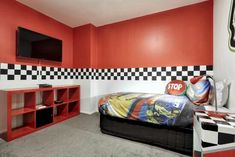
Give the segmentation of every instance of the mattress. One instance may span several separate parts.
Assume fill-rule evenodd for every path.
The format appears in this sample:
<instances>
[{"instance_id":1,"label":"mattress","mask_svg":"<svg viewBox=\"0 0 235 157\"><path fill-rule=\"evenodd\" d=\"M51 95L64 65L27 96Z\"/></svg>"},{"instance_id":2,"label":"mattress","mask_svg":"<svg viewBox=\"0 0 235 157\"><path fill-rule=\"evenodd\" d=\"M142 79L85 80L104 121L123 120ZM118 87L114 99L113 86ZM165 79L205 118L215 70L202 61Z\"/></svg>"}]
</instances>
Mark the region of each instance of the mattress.
<instances>
[{"instance_id":1,"label":"mattress","mask_svg":"<svg viewBox=\"0 0 235 157\"><path fill-rule=\"evenodd\" d=\"M197 106L192 103L186 96L178 96L163 94L139 93L133 93L127 92L129 93L116 93L107 95L101 98L99 102L99 111L101 114L126 119L151 123L161 125L172 126L183 127L187 127L192 126L193 120L193 109L205 109L201 106Z\"/></svg>"}]
</instances>

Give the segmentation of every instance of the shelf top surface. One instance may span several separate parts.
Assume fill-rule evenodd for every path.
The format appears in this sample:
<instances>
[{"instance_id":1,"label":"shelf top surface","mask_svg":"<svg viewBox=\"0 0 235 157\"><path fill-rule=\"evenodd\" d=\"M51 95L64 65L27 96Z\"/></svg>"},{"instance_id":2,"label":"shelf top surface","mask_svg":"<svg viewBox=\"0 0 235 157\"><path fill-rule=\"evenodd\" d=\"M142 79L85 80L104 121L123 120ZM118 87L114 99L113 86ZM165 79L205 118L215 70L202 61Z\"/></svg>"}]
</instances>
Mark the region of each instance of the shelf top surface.
<instances>
[{"instance_id":1,"label":"shelf top surface","mask_svg":"<svg viewBox=\"0 0 235 157\"><path fill-rule=\"evenodd\" d=\"M4 89L1 91L10 92L18 92L18 93L20 92L25 93L30 92L45 91L60 89L75 88L81 87L79 86L81 85L68 85L64 86L55 86L48 88L31 87L25 88L18 88Z\"/></svg>"},{"instance_id":2,"label":"shelf top surface","mask_svg":"<svg viewBox=\"0 0 235 157\"><path fill-rule=\"evenodd\" d=\"M33 112L36 110L32 108L19 108L17 109L13 109L11 115L14 116L15 116L28 113Z\"/></svg>"}]
</instances>

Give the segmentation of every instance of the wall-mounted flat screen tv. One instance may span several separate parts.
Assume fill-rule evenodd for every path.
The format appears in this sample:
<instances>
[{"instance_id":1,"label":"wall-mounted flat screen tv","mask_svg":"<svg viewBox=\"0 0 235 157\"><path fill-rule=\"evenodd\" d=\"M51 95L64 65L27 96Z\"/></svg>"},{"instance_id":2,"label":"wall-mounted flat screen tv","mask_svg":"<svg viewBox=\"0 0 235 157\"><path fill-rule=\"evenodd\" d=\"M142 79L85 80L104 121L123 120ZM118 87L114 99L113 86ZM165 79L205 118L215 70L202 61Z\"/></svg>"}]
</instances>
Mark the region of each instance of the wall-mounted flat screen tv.
<instances>
[{"instance_id":1,"label":"wall-mounted flat screen tv","mask_svg":"<svg viewBox=\"0 0 235 157\"><path fill-rule=\"evenodd\" d=\"M17 57L30 58L44 60L48 60L60 62L62 61L62 40L56 39L52 37L35 32L21 27L18 27L17 34Z\"/></svg>"}]
</instances>

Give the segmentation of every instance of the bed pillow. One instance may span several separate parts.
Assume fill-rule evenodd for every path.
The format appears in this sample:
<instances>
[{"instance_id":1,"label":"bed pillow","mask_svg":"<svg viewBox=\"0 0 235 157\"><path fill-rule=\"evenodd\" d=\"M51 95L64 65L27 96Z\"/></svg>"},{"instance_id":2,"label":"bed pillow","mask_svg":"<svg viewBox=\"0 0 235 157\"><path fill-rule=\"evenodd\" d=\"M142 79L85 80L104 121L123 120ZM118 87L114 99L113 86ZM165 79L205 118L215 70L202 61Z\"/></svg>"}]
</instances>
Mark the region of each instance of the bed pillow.
<instances>
[{"instance_id":1,"label":"bed pillow","mask_svg":"<svg viewBox=\"0 0 235 157\"><path fill-rule=\"evenodd\" d=\"M225 81L220 81L216 82L216 91L217 101L217 105L218 107L222 107L227 103L229 92L229 87L228 89L229 84L228 82L224 80Z\"/></svg>"},{"instance_id":2,"label":"bed pillow","mask_svg":"<svg viewBox=\"0 0 235 157\"><path fill-rule=\"evenodd\" d=\"M176 95L178 96L185 95L187 87L186 83L180 80L174 80L170 82L169 82L166 87L166 93L172 95Z\"/></svg>"},{"instance_id":3,"label":"bed pillow","mask_svg":"<svg viewBox=\"0 0 235 157\"><path fill-rule=\"evenodd\" d=\"M191 79L189 84L187 90L186 94L191 101L192 102L197 105L208 105L210 103L212 96L212 88L211 84L209 80L202 76L198 76Z\"/></svg>"}]
</instances>

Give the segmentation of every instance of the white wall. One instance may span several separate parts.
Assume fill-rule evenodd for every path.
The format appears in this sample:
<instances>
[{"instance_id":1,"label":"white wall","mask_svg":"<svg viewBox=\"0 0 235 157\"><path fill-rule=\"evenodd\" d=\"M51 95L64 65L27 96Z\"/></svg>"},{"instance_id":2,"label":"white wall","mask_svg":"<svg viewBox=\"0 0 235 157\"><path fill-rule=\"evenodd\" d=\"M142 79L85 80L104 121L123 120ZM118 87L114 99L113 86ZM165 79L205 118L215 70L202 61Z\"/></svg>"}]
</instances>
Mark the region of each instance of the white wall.
<instances>
[{"instance_id":1,"label":"white wall","mask_svg":"<svg viewBox=\"0 0 235 157\"><path fill-rule=\"evenodd\" d=\"M92 80L74 80L74 84L79 84L80 86L80 112L88 114L93 114L91 113L95 112L94 105L94 103L92 103L92 91L95 89L92 89Z\"/></svg>"},{"instance_id":2,"label":"white wall","mask_svg":"<svg viewBox=\"0 0 235 157\"><path fill-rule=\"evenodd\" d=\"M228 44L229 38L228 26L229 22L229 16L231 1L233 0L214 0L214 75L217 80L221 80L226 79L231 82L230 97L229 96L228 106L231 110L235 111L235 96L234 98L235 92L235 53L230 51Z\"/></svg>"},{"instance_id":3,"label":"white wall","mask_svg":"<svg viewBox=\"0 0 235 157\"><path fill-rule=\"evenodd\" d=\"M80 84L81 86L81 112L90 114L98 111L98 102L101 97L107 94L119 92L138 92L157 93L164 93L165 88L167 81L158 81L160 82L152 81L136 81L118 80L114 81L108 80L75 80L74 83L76 84Z\"/></svg>"},{"instance_id":4,"label":"white wall","mask_svg":"<svg viewBox=\"0 0 235 157\"><path fill-rule=\"evenodd\" d=\"M97 112L98 107L97 106L99 98L107 94L119 92L137 92L156 93L164 93L165 91L165 87L168 82L169 81L136 81L118 80L114 81L108 80L94 80L93 82L93 86L95 90L92 95L93 101Z\"/></svg>"}]
</instances>

